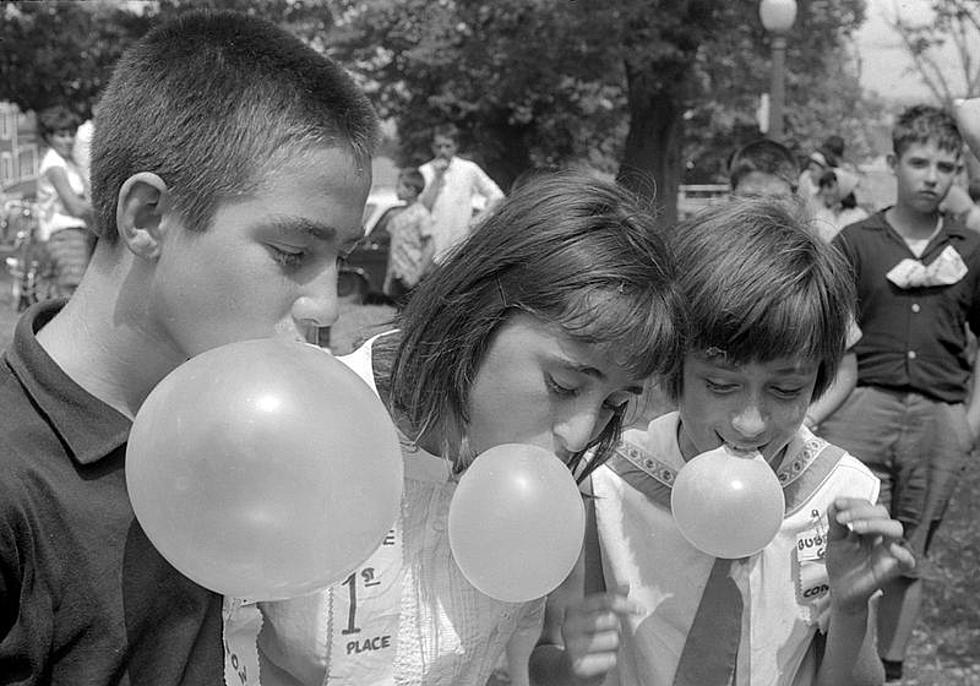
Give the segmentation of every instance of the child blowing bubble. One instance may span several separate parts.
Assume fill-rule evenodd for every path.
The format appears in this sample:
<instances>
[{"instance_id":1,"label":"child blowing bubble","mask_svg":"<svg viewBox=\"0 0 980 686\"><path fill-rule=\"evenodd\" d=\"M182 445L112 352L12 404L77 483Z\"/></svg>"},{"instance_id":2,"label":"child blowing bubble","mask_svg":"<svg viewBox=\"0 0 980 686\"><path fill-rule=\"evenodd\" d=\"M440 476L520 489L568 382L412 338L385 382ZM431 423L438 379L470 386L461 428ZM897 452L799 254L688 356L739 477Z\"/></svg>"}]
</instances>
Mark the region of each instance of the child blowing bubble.
<instances>
[{"instance_id":1,"label":"child blowing bubble","mask_svg":"<svg viewBox=\"0 0 980 686\"><path fill-rule=\"evenodd\" d=\"M525 443L545 449L576 470L587 450L595 450L594 464L600 464L616 441L628 402L642 391L644 378L669 369L678 360L679 340L674 324L680 312L668 256L650 217L618 187L583 175L569 173L539 177L498 205L461 248L419 285L399 319L399 331L372 340L350 356L349 363L380 393L402 434L406 480L401 515L388 540L347 582L311 596L259 606L264 620L258 640L262 684L365 684L398 683L484 686L510 639L537 632L544 600L513 604L486 596L468 582L453 559L447 532L448 509L459 478L477 455L503 443ZM609 595L594 602L612 613L625 601ZM526 652L522 672L513 673L514 683L527 683ZM256 649L254 633L241 650ZM238 619L247 619L248 606L238 608ZM383 637L365 648L364 638Z\"/></svg>"},{"instance_id":2,"label":"child blowing bubble","mask_svg":"<svg viewBox=\"0 0 980 686\"><path fill-rule=\"evenodd\" d=\"M629 430L612 458L592 474L599 539L592 559L602 561L585 570L587 588L601 587L593 577L604 574L606 588L628 588L628 596L643 612L622 617L616 665L605 684L684 685L730 684L831 685L881 682L881 672L868 636L869 599L881 585L915 563L901 542L902 526L874 503L879 482L859 461L811 434L802 424L809 403L827 388L843 351L853 293L836 252L813 235L783 201L738 200L710 208L675 229L669 241L690 320L683 363L667 380L668 391L678 403L678 411L653 420L645 430ZM682 534L671 510L671 487L690 459L722 447L758 453L780 480L786 513L774 537L761 551L733 560L716 558L694 547ZM543 639L569 647L582 644L574 623L547 625ZM551 603L577 607L584 603L554 594ZM568 661L585 665L580 654L568 654Z\"/></svg>"},{"instance_id":3,"label":"child blowing bubble","mask_svg":"<svg viewBox=\"0 0 980 686\"><path fill-rule=\"evenodd\" d=\"M130 684L170 686L222 683L221 597L181 575L155 550L136 521L126 487L126 445L133 418L157 382L192 356L233 341L273 337L299 341L337 318L337 261L358 241L378 123L370 103L342 68L274 25L242 14L189 12L150 31L119 60L103 96L93 145L92 186L97 242L90 264L71 300L43 303L23 314L0 371L0 680L22 684Z\"/></svg>"}]
</instances>

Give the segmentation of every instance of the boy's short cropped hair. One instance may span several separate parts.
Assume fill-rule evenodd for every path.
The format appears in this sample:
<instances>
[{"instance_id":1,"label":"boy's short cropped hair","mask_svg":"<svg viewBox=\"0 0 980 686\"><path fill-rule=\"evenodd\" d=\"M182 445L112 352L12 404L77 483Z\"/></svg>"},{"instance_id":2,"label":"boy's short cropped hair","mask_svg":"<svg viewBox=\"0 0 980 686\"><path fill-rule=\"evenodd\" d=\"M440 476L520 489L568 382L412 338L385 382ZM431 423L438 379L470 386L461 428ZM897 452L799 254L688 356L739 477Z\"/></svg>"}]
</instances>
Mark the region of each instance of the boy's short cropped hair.
<instances>
[{"instance_id":1,"label":"boy's short cropped hair","mask_svg":"<svg viewBox=\"0 0 980 686\"><path fill-rule=\"evenodd\" d=\"M732 191L737 190L739 184L744 177L753 172L757 172L774 176L786 182L792 191L796 192L799 170L797 160L791 151L780 143L767 139L760 139L751 142L740 148L733 154L729 163L729 178Z\"/></svg>"},{"instance_id":2,"label":"boy's short cropped hair","mask_svg":"<svg viewBox=\"0 0 980 686\"><path fill-rule=\"evenodd\" d=\"M433 139L437 137L445 137L457 144L459 143L460 133L458 127L454 124L450 122L446 122L438 125L433 128Z\"/></svg>"},{"instance_id":3,"label":"boy's short cropped hair","mask_svg":"<svg viewBox=\"0 0 980 686\"><path fill-rule=\"evenodd\" d=\"M59 131L76 131L81 122L80 117L63 105L54 105L43 109L37 115L37 126L38 132L43 140L48 141L51 135Z\"/></svg>"},{"instance_id":4,"label":"boy's short cropped hair","mask_svg":"<svg viewBox=\"0 0 980 686\"><path fill-rule=\"evenodd\" d=\"M398 176L398 180L402 181L418 195L422 193L426 185L424 176L418 168L414 167L407 167L400 170Z\"/></svg>"},{"instance_id":5,"label":"boy's short cropped hair","mask_svg":"<svg viewBox=\"0 0 980 686\"><path fill-rule=\"evenodd\" d=\"M844 158L845 146L845 140L839 135L833 134L827 137L826 137L820 147L829 152L838 159Z\"/></svg>"},{"instance_id":6,"label":"boy's short cropped hair","mask_svg":"<svg viewBox=\"0 0 980 686\"><path fill-rule=\"evenodd\" d=\"M893 152L899 158L912 144L922 144L932 141L941 150L960 153L963 145L963 140L953 116L944 110L930 105L915 105L902 112L896 120L892 132Z\"/></svg>"},{"instance_id":7,"label":"boy's short cropped hair","mask_svg":"<svg viewBox=\"0 0 980 686\"><path fill-rule=\"evenodd\" d=\"M118 236L115 220L117 197L125 180L139 172L153 172L167 184L176 211L190 230L206 230L219 203L255 191L269 174L290 160L315 148L343 148L362 166L367 168L378 136L377 116L365 95L341 67L272 23L235 12L191 11L150 31L121 58L101 99L93 145L92 189L98 234L111 242Z\"/></svg>"},{"instance_id":8,"label":"boy's short cropped hair","mask_svg":"<svg viewBox=\"0 0 980 686\"><path fill-rule=\"evenodd\" d=\"M854 288L847 263L835 248L821 240L808 226L805 215L793 206L774 198L737 198L728 203L714 205L676 226L668 238L676 264L678 284L689 316L685 344L686 352L723 355L735 365L787 358L814 361L819 365L813 398L819 397L831 383L844 350L848 323L854 308ZM677 369L667 379L666 389L675 401L681 397L683 370Z\"/></svg>"}]
</instances>

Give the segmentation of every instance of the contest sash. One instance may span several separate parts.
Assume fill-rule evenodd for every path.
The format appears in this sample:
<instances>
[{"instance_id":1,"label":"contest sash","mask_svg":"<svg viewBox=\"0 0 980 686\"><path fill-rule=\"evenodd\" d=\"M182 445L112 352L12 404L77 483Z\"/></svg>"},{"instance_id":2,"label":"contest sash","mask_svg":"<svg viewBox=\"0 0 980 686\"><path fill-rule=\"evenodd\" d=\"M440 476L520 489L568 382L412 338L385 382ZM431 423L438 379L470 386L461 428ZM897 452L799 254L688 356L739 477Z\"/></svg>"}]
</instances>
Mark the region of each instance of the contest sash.
<instances>
[{"instance_id":1,"label":"contest sash","mask_svg":"<svg viewBox=\"0 0 980 686\"><path fill-rule=\"evenodd\" d=\"M404 573L402 561L402 541L400 525L390 530L381 545L369 559L341 581L316 595L309 596L310 605L320 605L320 616L315 618L316 624L307 627L309 636L324 635L325 641L315 647L328 666L322 686L388 686L394 683L393 669L396 650ZM262 686L257 642L264 620L259 603L226 597L224 608L225 686Z\"/></svg>"}]
</instances>

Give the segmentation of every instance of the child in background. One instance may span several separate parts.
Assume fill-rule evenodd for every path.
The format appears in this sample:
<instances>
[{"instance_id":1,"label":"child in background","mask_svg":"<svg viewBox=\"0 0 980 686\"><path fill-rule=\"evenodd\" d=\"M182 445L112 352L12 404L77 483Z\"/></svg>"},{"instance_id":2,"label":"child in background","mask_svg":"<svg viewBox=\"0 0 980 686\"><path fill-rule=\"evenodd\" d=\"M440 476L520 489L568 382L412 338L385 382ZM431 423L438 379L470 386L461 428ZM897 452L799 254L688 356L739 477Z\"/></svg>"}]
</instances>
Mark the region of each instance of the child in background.
<instances>
[{"instance_id":1,"label":"child in background","mask_svg":"<svg viewBox=\"0 0 980 686\"><path fill-rule=\"evenodd\" d=\"M814 224L821 238L829 243L846 225L868 218L868 213L857 204L855 193L860 181L857 173L840 168L828 170L821 175L818 182L819 188L814 216Z\"/></svg>"},{"instance_id":2,"label":"child in background","mask_svg":"<svg viewBox=\"0 0 980 686\"><path fill-rule=\"evenodd\" d=\"M125 452L133 417L156 384L186 359L227 342L272 336L299 339L337 319L337 260L359 240L378 123L371 105L344 70L280 28L243 14L189 12L150 31L119 60L102 99L92 159L96 244L92 260L71 300L40 303L22 316L0 368L0 658L0 682L23 684L132 684L142 686L212 685L223 683L222 598L181 575L154 548L135 519L126 488Z\"/></svg>"},{"instance_id":3,"label":"child in background","mask_svg":"<svg viewBox=\"0 0 980 686\"><path fill-rule=\"evenodd\" d=\"M499 444L518 442L545 448L577 470L586 452L594 449L593 465L602 463L615 443L627 405L642 389L645 377L668 370L678 359L679 339L674 325L680 311L670 261L649 215L618 187L582 174L566 173L536 178L497 206L461 248L421 283L399 319L400 330L369 341L347 360L381 396L402 433L406 475L402 514L389 540L364 565L378 585L365 586L362 573L355 574L357 604L349 604L350 589L339 584L313 596L260 605L264 620L258 640L262 686L340 684L408 683L418 685L484 686L508 642L530 638L527 646L513 645L514 684L527 684L527 660L540 624L543 600L512 604L485 596L469 584L453 560L447 534L448 510L458 479L477 455ZM352 654L342 630L354 620L361 636L382 637L375 650ZM626 610L622 600L611 596L595 600L594 615L600 623Z\"/></svg>"},{"instance_id":4,"label":"child in background","mask_svg":"<svg viewBox=\"0 0 980 686\"><path fill-rule=\"evenodd\" d=\"M400 308L404 307L411 292L431 268L434 249L432 218L428 210L418 199L425 186L425 179L418 169L411 167L400 170L396 184L397 197L408 205L390 220L387 229L391 238L388 267L383 290Z\"/></svg>"},{"instance_id":5,"label":"child in background","mask_svg":"<svg viewBox=\"0 0 980 686\"><path fill-rule=\"evenodd\" d=\"M795 157L786 147L775 141L768 139L761 139L751 142L736 150L729 161L729 178L732 195L736 197L751 196L793 199L797 191L797 165Z\"/></svg>"},{"instance_id":6,"label":"child in background","mask_svg":"<svg viewBox=\"0 0 980 686\"><path fill-rule=\"evenodd\" d=\"M72 158L72 149L80 119L61 104L43 109L37 117L39 135L49 147L42 160L37 183L37 199L40 210L38 225L38 239L45 243L54 276L54 296L69 297L74 293L88 264L90 254L91 236L88 227L92 220L92 205L88 196L88 181Z\"/></svg>"},{"instance_id":7,"label":"child in background","mask_svg":"<svg viewBox=\"0 0 980 686\"><path fill-rule=\"evenodd\" d=\"M623 621L618 664L605 683L650 686L725 684L826 685L880 683L881 669L868 636L869 599L877 589L915 561L901 544L902 526L874 503L879 481L857 460L813 435L802 425L809 403L827 388L842 353L854 290L841 276L842 259L781 202L755 198L714 206L673 230L669 241L690 320L683 364L666 382L680 410L653 420L646 430L628 430L614 456L591 475L599 538L586 571L585 588L628 588L628 598L643 610ZM681 534L671 514L670 491L677 473L695 456L722 446L759 452L780 479L787 510L779 533L761 552L727 563L694 548ZM545 637L565 645L581 642L569 620L546 627ZM733 606L712 618L720 607L719 586ZM799 545L804 539L821 541L818 550Z\"/></svg>"},{"instance_id":8,"label":"child in background","mask_svg":"<svg viewBox=\"0 0 980 686\"><path fill-rule=\"evenodd\" d=\"M864 334L855 348L858 362L858 386L841 409L821 424L822 435L857 455L882 481L881 503L906 526L908 539L918 558L925 559L980 430L980 385L971 376L976 367L970 358L968 332L980 333L980 236L939 209L959 170L963 141L951 114L932 106L920 105L907 108L896 120L889 163L897 179L896 204L840 231L833 243L847 258L860 305L857 320ZM885 586L879 609L878 634L879 649L889 680L901 679L906 648L921 611L924 589L921 567Z\"/></svg>"},{"instance_id":9,"label":"child in background","mask_svg":"<svg viewBox=\"0 0 980 686\"><path fill-rule=\"evenodd\" d=\"M807 211L802 201L796 196L795 177L795 159L791 151L779 143L768 139L760 139L743 146L732 155L729 168L730 183L733 197L764 197L776 199L786 202L797 211ZM857 361L852 349L861 336L861 331L852 318L849 324L846 343L846 349L832 384L812 402L803 424L812 431L817 431L820 422L841 406L856 385L857 373ZM812 230L823 238L819 219L811 218L808 224Z\"/></svg>"}]
</instances>

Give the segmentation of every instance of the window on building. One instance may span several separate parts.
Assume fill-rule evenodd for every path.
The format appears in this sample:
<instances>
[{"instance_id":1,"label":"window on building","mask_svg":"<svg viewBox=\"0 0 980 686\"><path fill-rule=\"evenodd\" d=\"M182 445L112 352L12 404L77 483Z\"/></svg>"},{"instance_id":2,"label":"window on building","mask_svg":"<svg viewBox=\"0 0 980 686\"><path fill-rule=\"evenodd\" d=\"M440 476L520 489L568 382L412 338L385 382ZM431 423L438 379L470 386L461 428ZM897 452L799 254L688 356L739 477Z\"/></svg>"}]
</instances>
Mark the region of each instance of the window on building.
<instances>
[{"instance_id":1,"label":"window on building","mask_svg":"<svg viewBox=\"0 0 980 686\"><path fill-rule=\"evenodd\" d=\"M18 152L18 170L19 180L23 180L35 178L38 173L38 168L37 151L36 146L30 146L22 147Z\"/></svg>"},{"instance_id":2,"label":"window on building","mask_svg":"<svg viewBox=\"0 0 980 686\"><path fill-rule=\"evenodd\" d=\"M0 109L0 139L7 140L11 140L14 135L16 124L16 111L11 111L10 108L5 107Z\"/></svg>"},{"instance_id":3,"label":"window on building","mask_svg":"<svg viewBox=\"0 0 980 686\"><path fill-rule=\"evenodd\" d=\"M0 154L0 181L4 184L9 184L15 181L13 163L10 153L5 152Z\"/></svg>"}]
</instances>

